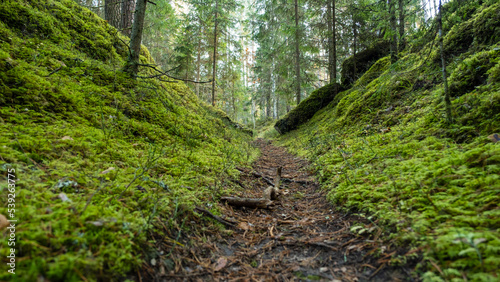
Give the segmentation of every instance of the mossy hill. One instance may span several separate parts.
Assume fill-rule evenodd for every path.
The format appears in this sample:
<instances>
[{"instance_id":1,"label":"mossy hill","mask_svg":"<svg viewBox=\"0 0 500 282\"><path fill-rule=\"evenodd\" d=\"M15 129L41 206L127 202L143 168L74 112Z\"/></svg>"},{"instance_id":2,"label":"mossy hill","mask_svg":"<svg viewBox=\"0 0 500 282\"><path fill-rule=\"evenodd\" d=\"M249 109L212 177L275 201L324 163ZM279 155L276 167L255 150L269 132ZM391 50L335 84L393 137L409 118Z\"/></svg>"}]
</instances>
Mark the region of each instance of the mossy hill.
<instances>
[{"instance_id":1,"label":"mossy hill","mask_svg":"<svg viewBox=\"0 0 500 282\"><path fill-rule=\"evenodd\" d=\"M35 281L123 280L131 273L136 273L144 260L159 256L153 237L159 235L165 244L181 244L176 241L178 230L189 230L193 207L216 201L222 190L231 190L230 178L236 177L235 165L244 166L256 158L257 152L248 142L251 138L249 134L240 130L222 112L202 103L182 82L160 82L150 79L132 80L120 71L127 56L127 39L93 13L69 0L14 0L0 2L0 159L2 204L0 214L8 217L12 212L16 218L15 275L9 274L7 240L2 240L0 280ZM11 178L15 177L15 213L7 209L7 171L13 171ZM140 55L142 63L154 63L144 47ZM9 234L3 228L2 239ZM152 75L145 70L141 75Z\"/></svg>"},{"instance_id":2,"label":"mossy hill","mask_svg":"<svg viewBox=\"0 0 500 282\"><path fill-rule=\"evenodd\" d=\"M497 1L453 1L444 7L446 12L444 42L455 123L446 124L444 113L443 89L436 27L408 41L408 47L399 54L399 60L391 65L389 57L381 58L348 90L338 94L333 101L295 131L280 137L270 129L266 136L274 136L292 151L311 159L330 200L338 207L364 215L374 222L377 228L366 228L362 225L350 227L353 232L371 233L374 239L382 232L397 244L410 244L413 250L403 255L392 255L389 264L400 264L413 260L422 259L418 270L424 281L499 281L500 275L500 145L490 134L500 133L500 5ZM416 258L419 251L423 253L423 258Z\"/></svg>"}]
</instances>

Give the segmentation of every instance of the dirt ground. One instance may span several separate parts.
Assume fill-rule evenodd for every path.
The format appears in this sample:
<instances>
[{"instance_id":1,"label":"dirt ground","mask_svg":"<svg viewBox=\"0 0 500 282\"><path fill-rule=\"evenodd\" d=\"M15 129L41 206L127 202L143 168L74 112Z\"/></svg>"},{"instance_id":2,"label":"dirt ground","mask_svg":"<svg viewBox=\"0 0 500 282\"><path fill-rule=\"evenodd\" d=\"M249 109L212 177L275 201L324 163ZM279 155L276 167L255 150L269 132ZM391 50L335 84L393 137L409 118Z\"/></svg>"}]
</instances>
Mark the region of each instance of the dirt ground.
<instances>
[{"instance_id":1,"label":"dirt ground","mask_svg":"<svg viewBox=\"0 0 500 282\"><path fill-rule=\"evenodd\" d=\"M377 224L357 215L340 212L326 200L326 193L320 189L311 172L307 170L308 162L290 154L283 148L274 146L268 141L260 139L255 142L262 149L262 157L254 164L253 170L241 169L241 177L236 183L244 188L240 195L231 195L242 197L260 198L264 189L274 182L277 167L282 167L280 196L271 209L236 207L221 203L222 220L228 223L227 229L232 231L222 232L218 229L206 229L197 234L180 234L179 239L185 246L171 247L177 244L160 244L159 249L162 253L171 252L166 260L149 264L139 277L141 281L393 281L419 281L413 271L416 261L411 261L402 266L394 266L394 259L408 254L409 250L382 239L383 230ZM368 232L362 235L351 232L351 227L362 223ZM206 215L202 215L202 220L212 220Z\"/></svg>"}]
</instances>

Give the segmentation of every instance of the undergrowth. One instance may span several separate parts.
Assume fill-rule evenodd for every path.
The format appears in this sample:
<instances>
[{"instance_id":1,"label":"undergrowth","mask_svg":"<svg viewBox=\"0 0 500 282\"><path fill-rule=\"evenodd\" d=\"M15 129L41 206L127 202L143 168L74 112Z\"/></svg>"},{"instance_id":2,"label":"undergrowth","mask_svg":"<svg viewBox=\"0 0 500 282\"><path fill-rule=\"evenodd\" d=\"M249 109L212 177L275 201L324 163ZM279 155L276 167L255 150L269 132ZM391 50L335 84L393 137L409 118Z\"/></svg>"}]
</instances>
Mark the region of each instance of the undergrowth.
<instances>
[{"instance_id":1,"label":"undergrowth","mask_svg":"<svg viewBox=\"0 0 500 282\"><path fill-rule=\"evenodd\" d=\"M53 281L106 280L124 280L131 272L136 273L142 263L157 252L152 234L160 234L168 244L181 244L176 241L177 232L188 230L193 207L217 201L219 196L233 187L229 179L237 177L236 165L246 165L256 158L257 150L250 145L251 136L234 125L223 112L201 102L182 82L160 82L153 80L133 80L120 71L128 54L127 39L93 13L69 0L25 0L0 2L0 157L0 170L6 178L8 171L15 171L16 260L15 275L9 274L7 240L2 240L0 280L34 281L42 279ZM7 199L8 190L7 179L3 177L0 183L2 199ZM154 64L146 48L141 50L141 63ZM0 214L7 216L7 200L0 207ZM151 74L146 68L141 74Z\"/></svg>"},{"instance_id":2,"label":"undergrowth","mask_svg":"<svg viewBox=\"0 0 500 282\"><path fill-rule=\"evenodd\" d=\"M437 39L416 50L411 48L401 53L399 61L391 65L388 57L381 59L348 90L341 93L333 101L297 130L278 138L278 142L286 146L292 151L311 160L324 188L329 191L328 198L342 210L369 214L380 226L385 226L386 236L401 244L408 244L423 250L423 259L419 267L420 276L426 281L498 281L500 274L500 146L486 136L500 132L500 100L499 61L498 27L500 3L480 5L471 2L471 9L467 10L468 19L447 23L450 27L445 39L448 45L450 84L455 121L453 125L446 125L444 114L443 89L439 64L434 59L437 53ZM467 26L471 27L466 36L472 36L471 41L457 42ZM397 264L413 256L411 251L407 258L394 258L392 263ZM273 135L270 127L265 134ZM493 33L486 37L486 29Z\"/></svg>"}]
</instances>

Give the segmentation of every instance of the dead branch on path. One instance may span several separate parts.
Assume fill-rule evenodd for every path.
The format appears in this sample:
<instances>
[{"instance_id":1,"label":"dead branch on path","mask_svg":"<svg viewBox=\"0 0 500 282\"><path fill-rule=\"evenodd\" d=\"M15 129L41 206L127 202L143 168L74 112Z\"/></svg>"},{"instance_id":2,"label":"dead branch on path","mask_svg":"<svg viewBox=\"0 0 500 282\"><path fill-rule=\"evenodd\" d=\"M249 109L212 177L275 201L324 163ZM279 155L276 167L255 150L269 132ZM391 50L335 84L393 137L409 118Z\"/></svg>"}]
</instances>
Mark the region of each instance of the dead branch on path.
<instances>
[{"instance_id":1,"label":"dead branch on path","mask_svg":"<svg viewBox=\"0 0 500 282\"><path fill-rule=\"evenodd\" d=\"M229 197L222 197L221 200L224 201L233 206L243 207L256 208L268 209L275 204L271 200L264 198L251 198Z\"/></svg>"},{"instance_id":2,"label":"dead branch on path","mask_svg":"<svg viewBox=\"0 0 500 282\"><path fill-rule=\"evenodd\" d=\"M222 197L221 200L224 201L233 206L255 208L269 209L275 205L273 201L277 199L279 191L282 167L278 167L276 173L275 184L269 179L259 173L255 172L251 173L255 176L263 178L270 186L264 190L262 198L251 198L229 197Z\"/></svg>"},{"instance_id":3,"label":"dead branch on path","mask_svg":"<svg viewBox=\"0 0 500 282\"><path fill-rule=\"evenodd\" d=\"M198 207L197 207L193 210L195 211L206 215L212 218L226 226L237 229L237 226L230 222L220 217L213 214L209 211L205 209Z\"/></svg>"}]
</instances>

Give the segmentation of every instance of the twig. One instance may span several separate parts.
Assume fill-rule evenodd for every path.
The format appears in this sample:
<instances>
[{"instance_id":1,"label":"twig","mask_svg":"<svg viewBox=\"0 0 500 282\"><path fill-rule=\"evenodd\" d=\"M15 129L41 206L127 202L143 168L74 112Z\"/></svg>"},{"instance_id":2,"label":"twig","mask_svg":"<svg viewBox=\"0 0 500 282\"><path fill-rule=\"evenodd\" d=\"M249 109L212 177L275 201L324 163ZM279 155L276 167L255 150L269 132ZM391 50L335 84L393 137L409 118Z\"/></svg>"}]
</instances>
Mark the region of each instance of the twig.
<instances>
[{"instance_id":1,"label":"twig","mask_svg":"<svg viewBox=\"0 0 500 282\"><path fill-rule=\"evenodd\" d=\"M95 194L96 194L102 189L108 185L104 185L100 187L94 191L87 201L85 206L81 213L79 214L82 215L84 213L91 201Z\"/></svg>"},{"instance_id":2,"label":"twig","mask_svg":"<svg viewBox=\"0 0 500 282\"><path fill-rule=\"evenodd\" d=\"M257 172L252 172L252 174L253 176L263 178L261 179L265 180L265 182L274 187L275 185L272 180L271 180L265 176L264 176L261 174Z\"/></svg>"},{"instance_id":3,"label":"twig","mask_svg":"<svg viewBox=\"0 0 500 282\"><path fill-rule=\"evenodd\" d=\"M137 64L138 66L142 66L151 68L159 73L160 74L149 76L136 76L134 77L146 79L157 78L164 76L174 79L187 82L198 83L202 84L203 83L209 83L213 82L213 78L208 81L200 82L192 80L179 78L168 75L167 72L164 72L158 69L154 66L146 64ZM169 82L173 82L171 81L166 81Z\"/></svg>"},{"instance_id":4,"label":"twig","mask_svg":"<svg viewBox=\"0 0 500 282\"><path fill-rule=\"evenodd\" d=\"M198 207L197 206L194 210L194 211L205 214L206 215L212 218L226 226L233 228L237 228L237 226L222 218L213 214L209 211L205 209Z\"/></svg>"},{"instance_id":5,"label":"twig","mask_svg":"<svg viewBox=\"0 0 500 282\"><path fill-rule=\"evenodd\" d=\"M383 264L373 273L372 273L368 279L369 280L370 280L378 274L378 272L380 272L386 265L385 263Z\"/></svg>"}]
</instances>

